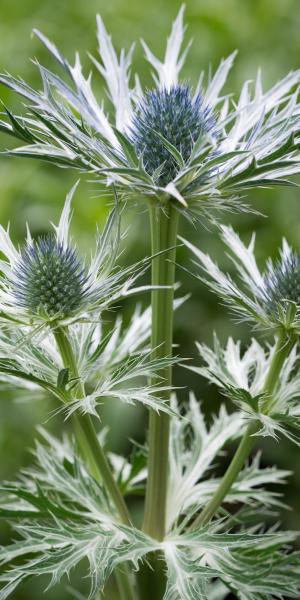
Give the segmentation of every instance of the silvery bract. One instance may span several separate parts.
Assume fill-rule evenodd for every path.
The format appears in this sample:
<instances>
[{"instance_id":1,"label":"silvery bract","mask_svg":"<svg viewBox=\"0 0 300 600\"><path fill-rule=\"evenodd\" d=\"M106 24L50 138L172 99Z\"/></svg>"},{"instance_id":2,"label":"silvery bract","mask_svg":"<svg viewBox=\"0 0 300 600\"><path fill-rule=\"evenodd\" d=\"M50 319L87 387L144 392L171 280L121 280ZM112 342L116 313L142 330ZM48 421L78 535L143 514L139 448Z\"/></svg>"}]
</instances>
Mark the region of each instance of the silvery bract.
<instances>
[{"instance_id":1,"label":"silvery bract","mask_svg":"<svg viewBox=\"0 0 300 600\"><path fill-rule=\"evenodd\" d=\"M112 372L125 365L130 357L145 357L149 352L148 344L150 335L151 317L150 307L143 311L138 306L127 326L124 325L120 315L112 321L111 329L108 333L104 333L101 313L90 321L86 319L70 325L70 336L74 353L78 364L81 380L91 387L98 379L98 370L106 377ZM9 323L7 327L2 327L0 331L0 350L1 354L0 369L0 382L11 383L15 387L29 389L32 397L37 392L41 397L41 382L45 388L52 386L51 390L55 390L59 372L63 369L62 360L55 343L53 335L50 329L43 329L37 332L34 326L19 327L19 323L14 324Z\"/></svg>"},{"instance_id":2,"label":"silvery bract","mask_svg":"<svg viewBox=\"0 0 300 600\"><path fill-rule=\"evenodd\" d=\"M23 117L8 111L0 126L2 130L26 144L5 154L38 158L91 173L102 183L114 183L123 197L140 201L145 197L160 204L172 200L177 208L186 215L208 213L213 208L242 209L241 195L249 188L291 184L286 178L299 171L299 131L300 117L297 86L300 79L300 71L292 72L268 91L263 92L260 70L253 85L246 81L236 102L222 91L235 57L234 53L221 62L214 75L205 81L204 72L200 73L194 88L180 80L180 73L187 55L189 44L182 50L184 31L182 7L174 23L167 44L164 58L161 62L143 42L144 52L153 72L154 86L150 91L143 90L139 77L131 72L132 47L127 54L123 49L118 57L100 16L97 20L100 61L91 57L106 85L112 117L108 117L103 101L98 102L92 90L91 75L84 77L78 53L72 67L52 42L39 32L35 32L66 73L67 81L37 63L43 83L43 91L36 91L23 81L6 74L1 75L0 81L28 100L27 110Z\"/></svg>"},{"instance_id":3,"label":"silvery bract","mask_svg":"<svg viewBox=\"0 0 300 600\"><path fill-rule=\"evenodd\" d=\"M77 410L97 415L97 408L103 397L115 397L124 402L132 404L139 402L155 410L167 411L172 414L172 409L155 397L155 393L165 389L162 379L157 385L147 385L146 381L160 365L172 364L173 359L152 360L147 344L150 333L151 313L149 309L142 313L138 308L127 327L122 327L122 321L119 316L108 333L103 333L102 312L126 295L150 289L146 286L133 287L134 282L148 267L147 260L124 269L116 268L120 242L120 218L118 206L111 212L102 233L98 233L96 240L96 250L88 263L78 257L69 233L72 200L76 185L67 196L58 226L54 226L54 233L35 240L31 238L29 227L25 247L17 249L10 240L9 231L0 226L0 250L8 260L1 260L0 295L1 318L0 345L0 380L31 392L46 390L55 396L64 404L67 416ZM55 339L55 332L66 325L70 330L70 341L78 369L79 381L89 386L90 392L78 399L71 394L72 382L65 370ZM135 382L145 380L144 388ZM183 300L177 300L175 306L179 305Z\"/></svg>"},{"instance_id":4,"label":"silvery bract","mask_svg":"<svg viewBox=\"0 0 300 600\"><path fill-rule=\"evenodd\" d=\"M265 390L266 380L277 348L276 344L264 348L254 338L244 353L241 352L241 344L230 337L224 349L215 335L213 350L204 344L196 343L204 366L200 367L188 367L212 383L220 387L224 394L238 406L244 421L251 421L259 423L258 435L271 436L276 439L281 433L299 445L300 419L299 401L300 391L299 356L295 344L284 363L278 378L276 387L271 397Z\"/></svg>"},{"instance_id":5,"label":"silvery bract","mask_svg":"<svg viewBox=\"0 0 300 600\"><path fill-rule=\"evenodd\" d=\"M147 266L146 262L116 270L116 262L119 250L120 234L120 217L118 207L113 210L102 233L98 233L96 240L96 249L89 262L79 258L69 236L69 229L71 214L71 203L76 184L67 196L58 226L54 226L54 232L36 240L32 239L29 227L25 246L19 249L14 246L10 238L9 231L0 226L0 250L7 260L1 260L0 295L1 320L6 323L10 320L26 325L67 324L91 314L104 309L118 299L136 291L131 287L135 281L144 271Z\"/></svg>"},{"instance_id":6,"label":"silvery bract","mask_svg":"<svg viewBox=\"0 0 300 600\"><path fill-rule=\"evenodd\" d=\"M267 484L281 484L289 473L269 468L260 468L258 457L242 471L228 498L229 502L238 502L242 506L232 519L229 515L191 532L185 531L186 523L205 499L209 499L218 483L216 479L199 482L225 444L242 434L241 422L239 414L228 415L223 408L208 429L198 404L192 396L185 418L172 417L171 448L171 478L169 492L169 532L161 543L136 528L123 526L114 515L112 507L103 487L93 479L67 439L62 442L42 431L44 440L37 443L35 455L37 465L24 471L16 484L6 484L1 487L0 515L11 518L19 535L19 541L0 550L0 561L2 565L13 564L1 576L0 599L4 600L24 581L32 576L47 575L50 579L49 586L53 586L66 575L71 577L74 567L82 563L87 570L90 599L95 597L115 568L126 561L135 569L156 549L164 556L167 570L167 585L163 600L205 600L211 597L217 579L223 583L221 590L234 590L242 600L262 599L287 597L296 598L299 590L299 555L282 552L282 548L296 540L296 533L270 530L262 533L252 526L248 532L243 524L260 510L278 506L280 502L277 495L263 487ZM196 442L191 449L190 439Z\"/></svg>"},{"instance_id":7,"label":"silvery bract","mask_svg":"<svg viewBox=\"0 0 300 600\"><path fill-rule=\"evenodd\" d=\"M246 319L267 330L274 329L283 330L288 334L300 334L300 256L291 249L286 240L283 240L280 258L273 263L270 258L263 273L258 268L254 253L255 235L253 235L248 246L244 245L237 233L230 227L221 226L221 236L229 251L229 256L235 266L238 276L235 280L228 274L223 272L211 258L187 240L183 240L186 245L192 252L196 258L193 263L200 268L199 278L205 281L214 292L228 304L239 318Z\"/></svg>"}]
</instances>

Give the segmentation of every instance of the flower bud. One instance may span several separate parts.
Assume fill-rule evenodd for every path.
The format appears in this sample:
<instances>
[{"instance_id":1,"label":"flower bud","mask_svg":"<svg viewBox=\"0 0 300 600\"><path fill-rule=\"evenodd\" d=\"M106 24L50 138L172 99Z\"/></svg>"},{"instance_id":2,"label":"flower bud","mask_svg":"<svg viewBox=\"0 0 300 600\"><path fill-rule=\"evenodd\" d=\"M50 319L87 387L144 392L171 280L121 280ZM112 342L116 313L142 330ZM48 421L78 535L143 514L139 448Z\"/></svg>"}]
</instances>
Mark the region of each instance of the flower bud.
<instances>
[{"instance_id":1,"label":"flower bud","mask_svg":"<svg viewBox=\"0 0 300 600\"><path fill-rule=\"evenodd\" d=\"M290 253L277 262L269 271L265 279L265 294L269 311L272 312L277 309L276 307L286 301L294 302L298 306L300 306L300 255L291 251Z\"/></svg>"},{"instance_id":2,"label":"flower bud","mask_svg":"<svg viewBox=\"0 0 300 600\"><path fill-rule=\"evenodd\" d=\"M47 316L69 317L80 306L86 294L87 278L83 267L78 259L74 250L58 242L54 236L47 236L29 244L21 254L21 258L13 274L14 295L18 305L24 307L30 314L38 314L43 313Z\"/></svg>"},{"instance_id":3,"label":"flower bud","mask_svg":"<svg viewBox=\"0 0 300 600\"><path fill-rule=\"evenodd\" d=\"M211 131L216 124L211 109L202 107L202 99L200 94L192 97L190 87L183 85L175 85L168 90L164 88L149 91L141 102L133 119L130 136L138 156L142 157L145 170L152 176L161 165L164 165L157 179L157 183L162 186L166 185L174 179L180 168L174 156L163 142L162 136L180 152L184 163L187 163L191 155L194 143L203 135Z\"/></svg>"}]
</instances>

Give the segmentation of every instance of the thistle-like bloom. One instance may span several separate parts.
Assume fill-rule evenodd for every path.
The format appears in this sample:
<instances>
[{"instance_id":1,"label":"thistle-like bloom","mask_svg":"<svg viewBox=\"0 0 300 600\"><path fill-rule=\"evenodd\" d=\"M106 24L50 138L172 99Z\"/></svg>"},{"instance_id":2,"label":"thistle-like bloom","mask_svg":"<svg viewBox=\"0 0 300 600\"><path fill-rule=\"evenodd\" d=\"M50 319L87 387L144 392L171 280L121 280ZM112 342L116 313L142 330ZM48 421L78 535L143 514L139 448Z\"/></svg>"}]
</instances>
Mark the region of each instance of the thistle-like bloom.
<instances>
[{"instance_id":1,"label":"thistle-like bloom","mask_svg":"<svg viewBox=\"0 0 300 600\"><path fill-rule=\"evenodd\" d=\"M69 235L72 197L76 188L77 183L67 196L58 226L54 228L54 234L33 241L28 228L27 243L22 249L15 248L9 236L9 231L0 226L0 250L8 260L1 260L0 297L1 321L7 324L12 321L27 325L41 325L49 323L70 323L91 317L95 313L107 307L118 298L132 292L131 286L145 269L146 262L123 269L115 270L115 262L117 257L120 238L120 216L117 206L112 212L102 233L97 236L95 253L88 264L78 257Z\"/></svg>"},{"instance_id":2,"label":"thistle-like bloom","mask_svg":"<svg viewBox=\"0 0 300 600\"><path fill-rule=\"evenodd\" d=\"M238 272L239 281L234 281L230 275L220 270L218 266L210 257L186 240L183 240L187 247L192 251L196 258L193 262L200 268L199 278L207 283L210 288L227 304L232 308L239 318L245 318L265 329L283 329L287 332L299 335L300 331L300 256L292 250L284 238L279 259L274 262L269 258L265 270L262 274L257 265L254 252L255 237L253 233L249 246L244 245L237 233L231 227L221 226L222 238L229 250L229 256Z\"/></svg>"},{"instance_id":3,"label":"thistle-like bloom","mask_svg":"<svg viewBox=\"0 0 300 600\"><path fill-rule=\"evenodd\" d=\"M264 348L254 338L244 353L241 352L241 342L234 342L232 338L229 339L225 348L221 347L219 340L215 337L213 350L204 344L196 343L199 353L204 364L200 367L191 366L187 367L219 387L223 393L237 404L245 420L253 420L260 423L259 435L271 436L277 439L278 435L284 435L300 446L300 423L299 398L300 392L299 357L296 344L286 359L271 398L264 390L269 370L276 351L276 344Z\"/></svg>"},{"instance_id":4,"label":"thistle-like bloom","mask_svg":"<svg viewBox=\"0 0 300 600\"><path fill-rule=\"evenodd\" d=\"M176 85L168 89L164 88L146 93L145 97L141 102L133 119L131 130L131 138L137 154L142 159L146 171L161 186L166 186L174 179L180 170L180 162L178 152L181 156L182 165L187 164L191 156L193 148L197 140L214 129L215 122L213 116L208 108L202 110L202 101L199 92L193 99L189 86ZM173 148L167 146L172 143Z\"/></svg>"},{"instance_id":5,"label":"thistle-like bloom","mask_svg":"<svg viewBox=\"0 0 300 600\"><path fill-rule=\"evenodd\" d=\"M59 318L69 317L81 307L88 295L89 283L88 278L73 249L69 247L65 247L52 235L32 242L21 252L21 259L14 271L13 277L15 298L20 307L35 315L44 313L45 317L59 316Z\"/></svg>"},{"instance_id":6,"label":"thistle-like bloom","mask_svg":"<svg viewBox=\"0 0 300 600\"><path fill-rule=\"evenodd\" d=\"M146 58L154 71L154 88L144 92L138 77L132 78L130 69L133 47L127 54L122 50L118 57L101 19L97 19L100 62L91 58L105 81L113 115L111 119L107 116L104 105L96 99L91 86L91 76L84 77L78 53L73 67L49 40L39 32L35 32L65 72L68 82L39 64L43 85L43 91L34 90L22 80L6 74L0 75L0 81L28 100L26 115L22 116L7 111L0 123L1 130L21 140L23 145L7 153L16 156L24 156L43 159L64 167L68 166L92 173L101 184L114 183L121 197L133 199L147 198L156 201L160 205L170 201L185 214L202 214L214 208L243 209L239 196L248 188L290 184L286 177L299 172L299 132L300 116L297 87L300 79L300 70L292 72L268 91L263 91L259 71L254 86L246 81L237 102L233 103L230 95L223 95L222 90L234 60L235 53L222 61L215 73L206 83L203 72L194 88L179 78L189 47L181 50L184 36L183 13L182 7L172 27L163 61L157 59L143 42Z\"/></svg>"}]
</instances>

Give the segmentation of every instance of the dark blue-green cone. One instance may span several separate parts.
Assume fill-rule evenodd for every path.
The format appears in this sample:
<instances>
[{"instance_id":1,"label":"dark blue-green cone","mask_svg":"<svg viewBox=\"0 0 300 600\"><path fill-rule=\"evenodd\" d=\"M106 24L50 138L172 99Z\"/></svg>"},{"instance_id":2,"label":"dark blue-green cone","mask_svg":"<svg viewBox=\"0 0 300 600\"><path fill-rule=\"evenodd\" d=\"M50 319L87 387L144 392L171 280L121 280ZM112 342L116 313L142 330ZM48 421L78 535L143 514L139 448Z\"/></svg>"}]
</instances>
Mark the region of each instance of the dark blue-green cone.
<instances>
[{"instance_id":1,"label":"dark blue-green cone","mask_svg":"<svg viewBox=\"0 0 300 600\"><path fill-rule=\"evenodd\" d=\"M26 309L32 315L43 314L50 317L57 315L64 318L73 314L81 305L87 294L87 279L84 269L72 248L66 248L56 240L54 236L47 236L27 245L22 253L20 261L13 274L14 295L18 305Z\"/></svg>"},{"instance_id":2,"label":"dark blue-green cone","mask_svg":"<svg viewBox=\"0 0 300 600\"><path fill-rule=\"evenodd\" d=\"M270 312L274 312L278 306L283 304L286 300L294 302L300 307L300 255L292 252L289 256L285 257L282 261L278 261L265 277L265 294L268 308Z\"/></svg>"},{"instance_id":3,"label":"dark blue-green cone","mask_svg":"<svg viewBox=\"0 0 300 600\"><path fill-rule=\"evenodd\" d=\"M157 133L161 135L181 153L184 163L188 162L194 145L200 136L212 132L215 126L215 119L210 108L202 106L202 99L200 94L192 97L190 88L185 85L175 85L169 91L163 88L148 92L137 108L130 131L130 140L134 144L137 155L142 158L146 172L152 176L159 167L163 165L162 170L156 178L156 183L163 187L173 180L180 168L174 157Z\"/></svg>"}]
</instances>

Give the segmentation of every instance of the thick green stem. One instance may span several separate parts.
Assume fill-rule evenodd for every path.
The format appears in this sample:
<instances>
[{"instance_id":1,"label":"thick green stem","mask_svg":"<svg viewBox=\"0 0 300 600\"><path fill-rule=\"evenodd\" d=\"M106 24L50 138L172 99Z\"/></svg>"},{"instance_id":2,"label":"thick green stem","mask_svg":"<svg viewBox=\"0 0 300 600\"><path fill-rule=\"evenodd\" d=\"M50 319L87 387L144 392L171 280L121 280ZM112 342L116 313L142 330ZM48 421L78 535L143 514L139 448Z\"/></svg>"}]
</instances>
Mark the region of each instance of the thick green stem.
<instances>
[{"instance_id":1,"label":"thick green stem","mask_svg":"<svg viewBox=\"0 0 300 600\"><path fill-rule=\"evenodd\" d=\"M152 254L162 253L152 259L152 285L170 286L166 289L152 290L152 337L151 341L152 349L152 358L158 359L172 356L173 327L173 307L175 272L176 244L178 222L178 213L171 203L164 208L151 206L150 211ZM168 476L169 416L164 413L158 414L151 410L149 424L149 455L144 524L144 531L159 540L163 540L165 533L166 507ZM159 371L158 376L163 378L163 385L172 386L172 367L168 366ZM170 391L161 392L161 398L169 401ZM158 383L156 378L152 383Z\"/></svg>"},{"instance_id":2,"label":"thick green stem","mask_svg":"<svg viewBox=\"0 0 300 600\"><path fill-rule=\"evenodd\" d=\"M244 434L233 458L224 476L210 501L195 520L192 524L191 529L207 524L215 514L230 490L250 453L255 443L255 434L259 428L259 423L251 422L248 426ZM267 405L264 409L266 413L272 402L272 398L283 364L291 349L294 343L293 338L288 338L283 332L279 334L274 355L266 378L263 391L267 396Z\"/></svg>"},{"instance_id":3,"label":"thick green stem","mask_svg":"<svg viewBox=\"0 0 300 600\"><path fill-rule=\"evenodd\" d=\"M99 441L93 424L89 415L74 414L73 417L74 429L82 452L86 459L91 472L95 478L103 483L118 512L121 522L129 526L131 525L131 521L129 513L123 497L115 481L109 464ZM67 327L57 327L53 329L54 336L62 358L65 368L69 368L71 376L78 380L76 391L77 398L84 397L85 393L84 385L80 379L74 354L69 339ZM121 600L136 600L136 595L130 572L127 564L123 564L123 570L119 569L116 572L116 579Z\"/></svg>"}]
</instances>

